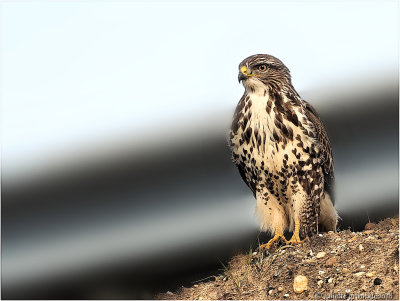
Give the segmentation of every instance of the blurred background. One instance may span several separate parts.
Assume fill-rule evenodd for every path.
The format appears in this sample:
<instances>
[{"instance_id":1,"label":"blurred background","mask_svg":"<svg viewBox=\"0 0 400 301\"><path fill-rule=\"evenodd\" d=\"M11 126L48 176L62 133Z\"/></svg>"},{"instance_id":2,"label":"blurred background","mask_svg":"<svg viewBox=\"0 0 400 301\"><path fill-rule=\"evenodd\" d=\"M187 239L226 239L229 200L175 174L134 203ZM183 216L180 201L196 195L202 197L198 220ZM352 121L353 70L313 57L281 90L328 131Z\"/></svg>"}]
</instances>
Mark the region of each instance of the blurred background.
<instances>
[{"instance_id":1,"label":"blurred background","mask_svg":"<svg viewBox=\"0 0 400 301\"><path fill-rule=\"evenodd\" d=\"M254 215L255 201L231 161L227 135L234 109L244 90L237 82L238 65L245 57L257 53L267 53L279 57L291 70L294 85L301 96L315 106L324 120L333 144L336 173L336 206L342 218L340 228L358 230L367 222L398 214L398 1L209 2L65 1L1 1L1 174L1 254L2 298L59 299L125 299L152 298L156 292L173 290L219 273L222 263L238 252L246 252L268 237L259 233Z\"/></svg>"}]
</instances>

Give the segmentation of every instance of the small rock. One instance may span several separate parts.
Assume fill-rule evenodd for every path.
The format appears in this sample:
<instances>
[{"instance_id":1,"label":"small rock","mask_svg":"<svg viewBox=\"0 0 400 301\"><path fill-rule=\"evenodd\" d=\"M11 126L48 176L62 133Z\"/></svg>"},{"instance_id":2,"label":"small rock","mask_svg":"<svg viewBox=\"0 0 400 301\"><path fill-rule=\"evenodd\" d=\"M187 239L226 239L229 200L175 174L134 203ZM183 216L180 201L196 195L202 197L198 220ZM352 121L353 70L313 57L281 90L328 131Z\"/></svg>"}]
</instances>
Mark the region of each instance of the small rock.
<instances>
[{"instance_id":1,"label":"small rock","mask_svg":"<svg viewBox=\"0 0 400 301\"><path fill-rule=\"evenodd\" d=\"M369 235L375 232L373 231L375 230L365 230L363 233L367 235Z\"/></svg>"},{"instance_id":2,"label":"small rock","mask_svg":"<svg viewBox=\"0 0 400 301\"><path fill-rule=\"evenodd\" d=\"M288 298L289 297L289 293L288 295L287 293L283 295L284 298Z\"/></svg>"},{"instance_id":3,"label":"small rock","mask_svg":"<svg viewBox=\"0 0 400 301\"><path fill-rule=\"evenodd\" d=\"M317 284L319 287L322 286L323 282L323 280L319 280L317 283Z\"/></svg>"},{"instance_id":4,"label":"small rock","mask_svg":"<svg viewBox=\"0 0 400 301\"><path fill-rule=\"evenodd\" d=\"M323 237L323 234L318 234L319 237Z\"/></svg>"},{"instance_id":5,"label":"small rock","mask_svg":"<svg viewBox=\"0 0 400 301\"><path fill-rule=\"evenodd\" d=\"M364 250L364 246L363 248L362 244L359 245L359 250L362 251Z\"/></svg>"},{"instance_id":6,"label":"small rock","mask_svg":"<svg viewBox=\"0 0 400 301\"><path fill-rule=\"evenodd\" d=\"M328 283L332 283L333 279L331 278L329 278L328 281Z\"/></svg>"},{"instance_id":7,"label":"small rock","mask_svg":"<svg viewBox=\"0 0 400 301\"><path fill-rule=\"evenodd\" d=\"M325 265L328 267L330 267L334 265L337 261L337 257L335 256L334 256L330 258L326 261Z\"/></svg>"},{"instance_id":8,"label":"small rock","mask_svg":"<svg viewBox=\"0 0 400 301\"><path fill-rule=\"evenodd\" d=\"M208 298L206 299L215 300L219 298L217 298L218 296L216 292L215 292L210 292Z\"/></svg>"},{"instance_id":9,"label":"small rock","mask_svg":"<svg viewBox=\"0 0 400 301\"><path fill-rule=\"evenodd\" d=\"M325 273L325 271L321 270L318 271L319 275L321 275Z\"/></svg>"},{"instance_id":10,"label":"small rock","mask_svg":"<svg viewBox=\"0 0 400 301\"><path fill-rule=\"evenodd\" d=\"M367 291L367 287L366 286L362 286L361 289L364 293L365 292Z\"/></svg>"},{"instance_id":11,"label":"small rock","mask_svg":"<svg viewBox=\"0 0 400 301\"><path fill-rule=\"evenodd\" d=\"M295 293L299 294L308 289L308 281L307 277L306 277L302 275L297 275L294 280L293 287Z\"/></svg>"},{"instance_id":12,"label":"small rock","mask_svg":"<svg viewBox=\"0 0 400 301\"><path fill-rule=\"evenodd\" d=\"M283 291L283 288L282 287L278 287L278 291Z\"/></svg>"},{"instance_id":13,"label":"small rock","mask_svg":"<svg viewBox=\"0 0 400 301\"><path fill-rule=\"evenodd\" d=\"M168 291L165 293L168 295L172 295L170 296L174 295L172 292Z\"/></svg>"},{"instance_id":14,"label":"small rock","mask_svg":"<svg viewBox=\"0 0 400 301\"><path fill-rule=\"evenodd\" d=\"M362 265L361 264L360 269L364 269L365 267L366 266Z\"/></svg>"},{"instance_id":15,"label":"small rock","mask_svg":"<svg viewBox=\"0 0 400 301\"><path fill-rule=\"evenodd\" d=\"M204 300L204 298L200 296L198 300Z\"/></svg>"},{"instance_id":16,"label":"small rock","mask_svg":"<svg viewBox=\"0 0 400 301\"><path fill-rule=\"evenodd\" d=\"M366 272L366 277L369 278L373 277L375 273L373 272L368 272L367 274Z\"/></svg>"},{"instance_id":17,"label":"small rock","mask_svg":"<svg viewBox=\"0 0 400 301\"><path fill-rule=\"evenodd\" d=\"M226 281L228 280L228 277L225 277L221 280Z\"/></svg>"},{"instance_id":18,"label":"small rock","mask_svg":"<svg viewBox=\"0 0 400 301\"><path fill-rule=\"evenodd\" d=\"M347 273L349 270L346 268L344 268L342 269L343 273Z\"/></svg>"},{"instance_id":19,"label":"small rock","mask_svg":"<svg viewBox=\"0 0 400 301\"><path fill-rule=\"evenodd\" d=\"M376 226L376 224L374 223L367 223L364 228L366 230L371 230L375 228Z\"/></svg>"},{"instance_id":20,"label":"small rock","mask_svg":"<svg viewBox=\"0 0 400 301\"><path fill-rule=\"evenodd\" d=\"M320 252L318 253L317 253L316 257L319 259L324 257L326 254L325 252Z\"/></svg>"},{"instance_id":21,"label":"small rock","mask_svg":"<svg viewBox=\"0 0 400 301\"><path fill-rule=\"evenodd\" d=\"M346 289L345 291L346 293L350 293L351 291L351 289Z\"/></svg>"},{"instance_id":22,"label":"small rock","mask_svg":"<svg viewBox=\"0 0 400 301\"><path fill-rule=\"evenodd\" d=\"M348 242L352 242L356 240L357 238L357 236L356 236L352 237L352 238L348 240Z\"/></svg>"},{"instance_id":23,"label":"small rock","mask_svg":"<svg viewBox=\"0 0 400 301\"><path fill-rule=\"evenodd\" d=\"M357 272L359 273L354 273L354 276L359 277L360 277L366 273L364 272Z\"/></svg>"},{"instance_id":24,"label":"small rock","mask_svg":"<svg viewBox=\"0 0 400 301\"><path fill-rule=\"evenodd\" d=\"M272 289L268 291L268 295L272 295L273 294L273 290Z\"/></svg>"},{"instance_id":25,"label":"small rock","mask_svg":"<svg viewBox=\"0 0 400 301\"><path fill-rule=\"evenodd\" d=\"M373 283L375 284L373 285L378 285L382 284L382 279L378 278L375 278Z\"/></svg>"},{"instance_id":26,"label":"small rock","mask_svg":"<svg viewBox=\"0 0 400 301\"><path fill-rule=\"evenodd\" d=\"M253 257L257 255L259 253L257 252L253 252L252 255Z\"/></svg>"}]
</instances>

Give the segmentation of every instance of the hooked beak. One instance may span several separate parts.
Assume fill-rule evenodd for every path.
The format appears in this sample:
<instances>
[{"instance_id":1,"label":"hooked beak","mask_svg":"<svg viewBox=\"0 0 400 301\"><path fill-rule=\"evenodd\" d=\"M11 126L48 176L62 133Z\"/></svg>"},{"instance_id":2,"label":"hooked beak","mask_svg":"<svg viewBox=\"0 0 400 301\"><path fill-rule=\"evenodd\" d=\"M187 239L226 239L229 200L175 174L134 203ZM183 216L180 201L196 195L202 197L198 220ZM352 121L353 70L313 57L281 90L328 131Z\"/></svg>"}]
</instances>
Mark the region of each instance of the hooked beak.
<instances>
[{"instance_id":1,"label":"hooked beak","mask_svg":"<svg viewBox=\"0 0 400 301\"><path fill-rule=\"evenodd\" d=\"M238 78L239 84L242 80L246 80L247 79L247 75L246 75L241 72L239 72Z\"/></svg>"},{"instance_id":2,"label":"hooked beak","mask_svg":"<svg viewBox=\"0 0 400 301\"><path fill-rule=\"evenodd\" d=\"M246 80L249 76L248 71L246 66L242 66L240 69L239 73L238 78L239 83L244 80Z\"/></svg>"}]
</instances>

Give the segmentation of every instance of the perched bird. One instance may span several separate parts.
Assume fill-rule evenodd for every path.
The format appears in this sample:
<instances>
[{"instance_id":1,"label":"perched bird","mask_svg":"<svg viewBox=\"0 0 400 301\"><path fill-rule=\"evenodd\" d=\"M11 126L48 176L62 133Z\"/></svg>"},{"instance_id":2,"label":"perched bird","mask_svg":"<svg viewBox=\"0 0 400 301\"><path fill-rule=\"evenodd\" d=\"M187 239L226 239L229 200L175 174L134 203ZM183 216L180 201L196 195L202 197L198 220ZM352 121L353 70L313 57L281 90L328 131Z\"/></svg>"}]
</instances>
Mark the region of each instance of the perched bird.
<instances>
[{"instance_id":1,"label":"perched bird","mask_svg":"<svg viewBox=\"0 0 400 301\"><path fill-rule=\"evenodd\" d=\"M239 82L243 83L245 91L237 106L233 118L230 135L230 143L233 159L241 176L253 193L257 202L256 208L261 230L270 232L274 236L269 242L261 247L269 249L273 243L281 239L286 243L295 244L303 242L300 237L306 238L321 230L336 230L338 216L334 206L333 194L334 170L331 146L325 127L315 109L300 97L292 85L289 69L278 59L270 55L259 54L248 57L239 64ZM288 242L284 236L284 231L294 232L292 237Z\"/></svg>"}]
</instances>

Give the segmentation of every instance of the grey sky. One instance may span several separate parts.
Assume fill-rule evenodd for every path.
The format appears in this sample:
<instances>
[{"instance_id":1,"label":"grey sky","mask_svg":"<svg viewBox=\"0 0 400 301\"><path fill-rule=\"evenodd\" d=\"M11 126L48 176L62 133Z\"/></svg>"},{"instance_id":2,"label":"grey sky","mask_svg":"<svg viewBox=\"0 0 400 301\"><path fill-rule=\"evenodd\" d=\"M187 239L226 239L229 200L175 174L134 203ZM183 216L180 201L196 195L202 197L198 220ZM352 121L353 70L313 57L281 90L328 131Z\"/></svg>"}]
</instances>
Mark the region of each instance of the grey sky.
<instances>
[{"instance_id":1,"label":"grey sky","mask_svg":"<svg viewBox=\"0 0 400 301\"><path fill-rule=\"evenodd\" d=\"M57 150L122 133L140 133L143 128L157 128L169 121L186 117L207 115L208 110L229 109L234 107L244 90L237 82L237 66L242 59L254 53L267 53L277 56L291 69L295 87L301 92L333 80L349 78L378 70L397 68L397 1L353 2L348 1L320 2L213 2L194 3L83 1L19 1L1 3L1 39L2 155L9 169Z\"/></svg>"}]
</instances>

